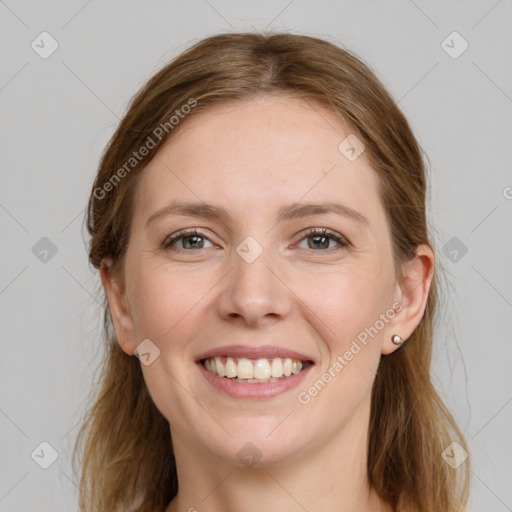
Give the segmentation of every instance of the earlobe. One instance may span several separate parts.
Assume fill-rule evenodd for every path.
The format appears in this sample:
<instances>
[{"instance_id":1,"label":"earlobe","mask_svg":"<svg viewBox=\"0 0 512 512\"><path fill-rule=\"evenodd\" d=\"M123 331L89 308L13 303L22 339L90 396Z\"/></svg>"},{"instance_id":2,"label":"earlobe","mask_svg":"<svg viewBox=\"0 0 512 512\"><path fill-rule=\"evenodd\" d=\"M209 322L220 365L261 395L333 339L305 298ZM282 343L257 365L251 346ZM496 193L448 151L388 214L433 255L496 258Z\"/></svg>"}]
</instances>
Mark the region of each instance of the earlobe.
<instances>
[{"instance_id":1,"label":"earlobe","mask_svg":"<svg viewBox=\"0 0 512 512\"><path fill-rule=\"evenodd\" d=\"M402 281L396 285L399 301L402 307L389 325L389 329L382 346L382 354L384 355L392 353L406 343L419 324L424 314L435 271L435 254L428 245L422 244L416 248L416 256L406 264ZM398 339L393 336L398 336L402 339L402 343L397 343Z\"/></svg>"},{"instance_id":2,"label":"earlobe","mask_svg":"<svg viewBox=\"0 0 512 512\"><path fill-rule=\"evenodd\" d=\"M129 309L126 303L126 290L122 283L114 276L112 269L112 259L103 259L100 270L100 274L102 283L108 298L111 316L116 335L117 340L123 351L129 355L134 355L135 346L134 341L133 323Z\"/></svg>"}]
</instances>

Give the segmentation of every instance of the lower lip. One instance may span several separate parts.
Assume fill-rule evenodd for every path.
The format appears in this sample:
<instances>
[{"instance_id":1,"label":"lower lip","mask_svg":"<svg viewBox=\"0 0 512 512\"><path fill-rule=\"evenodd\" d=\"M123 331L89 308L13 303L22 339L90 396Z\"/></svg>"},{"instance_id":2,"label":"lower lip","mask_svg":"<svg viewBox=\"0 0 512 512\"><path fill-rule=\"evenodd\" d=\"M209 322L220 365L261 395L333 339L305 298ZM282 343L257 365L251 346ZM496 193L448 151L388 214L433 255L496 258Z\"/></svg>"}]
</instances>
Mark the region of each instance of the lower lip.
<instances>
[{"instance_id":1,"label":"lower lip","mask_svg":"<svg viewBox=\"0 0 512 512\"><path fill-rule=\"evenodd\" d=\"M215 387L226 394L234 398L251 399L265 399L274 397L287 391L297 386L305 377L308 372L314 365L311 364L298 373L276 381L267 383L241 383L225 377L221 377L205 369L201 362L198 362L199 369L207 381Z\"/></svg>"}]
</instances>

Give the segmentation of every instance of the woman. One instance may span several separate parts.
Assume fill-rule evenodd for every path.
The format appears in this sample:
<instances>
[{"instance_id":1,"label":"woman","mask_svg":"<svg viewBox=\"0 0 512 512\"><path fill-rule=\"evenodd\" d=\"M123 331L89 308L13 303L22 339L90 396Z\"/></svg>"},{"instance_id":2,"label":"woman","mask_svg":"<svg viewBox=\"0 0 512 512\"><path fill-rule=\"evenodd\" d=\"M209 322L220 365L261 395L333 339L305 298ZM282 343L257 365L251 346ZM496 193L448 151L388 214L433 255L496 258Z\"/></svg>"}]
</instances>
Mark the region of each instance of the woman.
<instances>
[{"instance_id":1,"label":"woman","mask_svg":"<svg viewBox=\"0 0 512 512\"><path fill-rule=\"evenodd\" d=\"M425 211L426 176L420 148L401 112L372 72L354 55L322 40L293 34L222 34L201 41L158 72L134 98L102 158L89 203L90 261L99 270L105 291L105 327L107 350L99 390L77 443L76 456L83 451L80 504L83 511L249 511L258 510L455 512L463 509L468 495L468 461L448 465L445 449L465 453L464 438L430 382L430 365L435 307L438 299L435 257L428 236Z\"/></svg>"}]
</instances>

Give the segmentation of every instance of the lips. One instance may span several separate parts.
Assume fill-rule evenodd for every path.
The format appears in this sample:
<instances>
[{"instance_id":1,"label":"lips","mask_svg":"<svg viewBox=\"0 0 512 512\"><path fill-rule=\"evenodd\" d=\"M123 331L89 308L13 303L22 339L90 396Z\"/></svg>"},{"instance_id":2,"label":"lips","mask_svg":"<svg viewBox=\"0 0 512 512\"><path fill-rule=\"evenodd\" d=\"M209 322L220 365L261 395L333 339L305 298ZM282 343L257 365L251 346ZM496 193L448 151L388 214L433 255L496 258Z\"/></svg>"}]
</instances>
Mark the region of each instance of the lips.
<instances>
[{"instance_id":1,"label":"lips","mask_svg":"<svg viewBox=\"0 0 512 512\"><path fill-rule=\"evenodd\" d=\"M238 345L233 345L212 349L199 355L196 361L198 368L206 380L214 387L232 397L255 399L270 398L286 391L298 385L314 364L312 358L299 352L274 346L264 346L254 347Z\"/></svg>"},{"instance_id":2,"label":"lips","mask_svg":"<svg viewBox=\"0 0 512 512\"><path fill-rule=\"evenodd\" d=\"M219 356L227 356L235 358L259 359L272 358L287 358L300 360L304 362L314 362L312 358L304 354L291 350L275 346L261 346L255 347L239 345L232 345L230 346L217 347L201 354L196 358L196 362L207 359L210 359Z\"/></svg>"}]
</instances>

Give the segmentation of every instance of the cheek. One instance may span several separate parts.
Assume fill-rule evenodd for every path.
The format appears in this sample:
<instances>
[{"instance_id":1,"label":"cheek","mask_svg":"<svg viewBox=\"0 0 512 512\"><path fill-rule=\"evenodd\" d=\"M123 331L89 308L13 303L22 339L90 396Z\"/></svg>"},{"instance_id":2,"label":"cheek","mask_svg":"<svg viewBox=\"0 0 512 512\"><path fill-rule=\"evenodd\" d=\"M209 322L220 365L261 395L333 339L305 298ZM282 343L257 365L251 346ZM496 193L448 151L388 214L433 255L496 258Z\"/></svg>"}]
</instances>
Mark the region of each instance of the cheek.
<instances>
[{"instance_id":1,"label":"cheek","mask_svg":"<svg viewBox=\"0 0 512 512\"><path fill-rule=\"evenodd\" d=\"M379 339L382 330L381 314L385 313L389 306L386 302L387 292L387 286L382 279L382 274L376 276L375 267L368 266L363 269L344 269L335 271L322 275L310 276L303 278L297 294L312 313L311 320L318 328L324 340L328 341L327 346L333 358L344 352L350 347L352 341L358 339L364 342L365 333L378 322L378 335L368 336L368 340Z\"/></svg>"},{"instance_id":2,"label":"cheek","mask_svg":"<svg viewBox=\"0 0 512 512\"><path fill-rule=\"evenodd\" d=\"M196 272L188 274L169 268L166 264L152 265L145 265L138 266L137 277L133 280L132 297L131 302L135 305L133 313L136 335L140 338L151 338L160 346L170 350L178 349L180 339L185 340L190 329L201 324L200 312L208 298L208 291L213 285L205 275L200 275ZM172 344L167 343L169 339L173 340Z\"/></svg>"},{"instance_id":3,"label":"cheek","mask_svg":"<svg viewBox=\"0 0 512 512\"><path fill-rule=\"evenodd\" d=\"M372 388L381 355L382 330L375 333L369 329L380 319L380 315L386 311L385 302L385 290L383 286L376 287L377 277L370 267L366 272L333 272L330 276L304 281L300 293L301 297L307 298L305 311L310 310L308 320L314 327L316 336L320 336L322 340L320 344L322 357L318 371L296 392L300 410L306 413L301 416L303 430L314 429L318 417L323 417L322 432L325 437L336 436L341 425L349 424L359 410L363 415L368 413ZM313 284L321 287L313 291Z\"/></svg>"}]
</instances>

